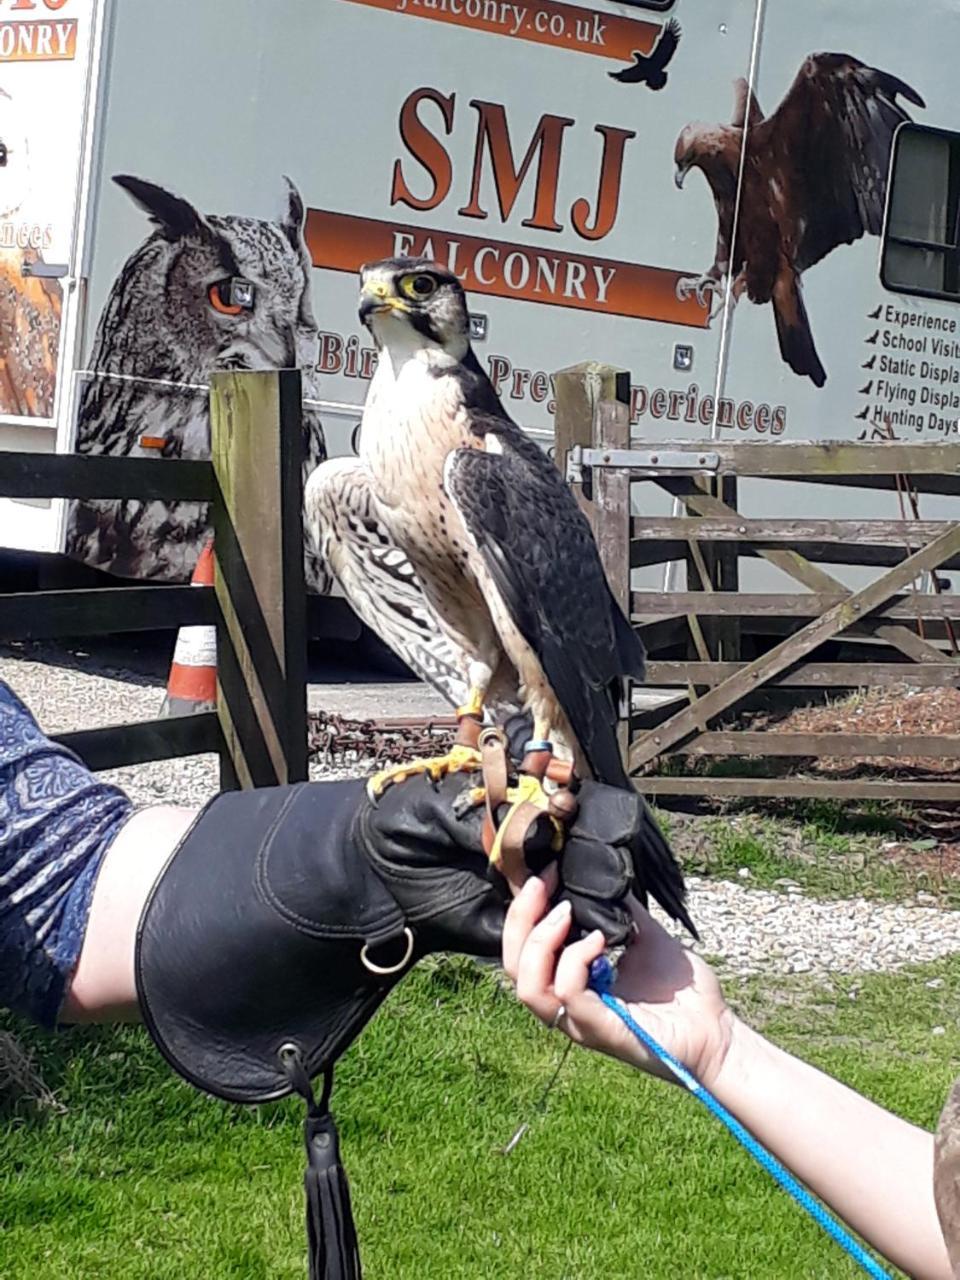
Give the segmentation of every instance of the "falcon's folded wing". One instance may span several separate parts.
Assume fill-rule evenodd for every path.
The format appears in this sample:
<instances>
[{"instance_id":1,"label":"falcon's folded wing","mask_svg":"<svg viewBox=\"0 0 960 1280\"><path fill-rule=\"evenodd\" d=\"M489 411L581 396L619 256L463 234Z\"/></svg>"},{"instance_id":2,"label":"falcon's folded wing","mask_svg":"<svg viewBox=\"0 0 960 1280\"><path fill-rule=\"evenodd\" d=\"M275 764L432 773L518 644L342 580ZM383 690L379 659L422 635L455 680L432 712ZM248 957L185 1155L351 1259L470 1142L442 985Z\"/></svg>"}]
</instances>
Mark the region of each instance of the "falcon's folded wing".
<instances>
[{"instance_id":1,"label":"falcon's folded wing","mask_svg":"<svg viewBox=\"0 0 960 1280\"><path fill-rule=\"evenodd\" d=\"M556 699L563 710L594 776L600 781L628 787L616 732L623 676L643 677L643 649L610 592L590 527L555 467L536 445L511 424L490 423L501 452L459 448L448 457L444 473L445 488L480 551L508 613L536 655Z\"/></svg>"}]
</instances>

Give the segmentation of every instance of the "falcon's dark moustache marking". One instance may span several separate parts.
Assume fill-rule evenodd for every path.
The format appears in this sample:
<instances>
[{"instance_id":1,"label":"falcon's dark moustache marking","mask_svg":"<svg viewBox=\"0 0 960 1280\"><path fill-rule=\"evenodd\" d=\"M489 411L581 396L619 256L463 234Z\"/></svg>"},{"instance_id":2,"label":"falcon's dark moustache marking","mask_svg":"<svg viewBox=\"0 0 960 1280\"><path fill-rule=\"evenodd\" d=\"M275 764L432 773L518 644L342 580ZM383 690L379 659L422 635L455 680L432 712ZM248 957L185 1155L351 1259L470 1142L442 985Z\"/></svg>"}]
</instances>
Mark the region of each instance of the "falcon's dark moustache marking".
<instances>
[{"instance_id":1,"label":"falcon's dark moustache marking","mask_svg":"<svg viewBox=\"0 0 960 1280\"><path fill-rule=\"evenodd\" d=\"M414 330L429 341L442 346L443 340L439 332L435 329L428 313L411 309L405 316Z\"/></svg>"},{"instance_id":2,"label":"falcon's dark moustache marking","mask_svg":"<svg viewBox=\"0 0 960 1280\"><path fill-rule=\"evenodd\" d=\"M471 347L455 370L438 367L430 371L437 377L446 376L455 378L459 387L464 407L471 411L468 415L468 426L472 435L480 439L492 430L496 432L497 423L504 423L519 433L520 429L510 417L494 389L489 377L480 364Z\"/></svg>"}]
</instances>

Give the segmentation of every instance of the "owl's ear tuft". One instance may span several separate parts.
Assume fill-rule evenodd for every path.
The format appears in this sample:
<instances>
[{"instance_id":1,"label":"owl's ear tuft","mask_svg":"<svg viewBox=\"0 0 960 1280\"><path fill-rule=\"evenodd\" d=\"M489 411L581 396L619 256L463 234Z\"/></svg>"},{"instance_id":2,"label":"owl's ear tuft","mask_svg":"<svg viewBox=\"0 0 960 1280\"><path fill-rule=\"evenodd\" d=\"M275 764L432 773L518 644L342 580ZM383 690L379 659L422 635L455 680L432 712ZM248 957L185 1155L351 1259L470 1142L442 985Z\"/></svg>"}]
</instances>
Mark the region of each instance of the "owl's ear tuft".
<instances>
[{"instance_id":1,"label":"owl's ear tuft","mask_svg":"<svg viewBox=\"0 0 960 1280\"><path fill-rule=\"evenodd\" d=\"M113 181L128 193L137 205L149 215L151 221L171 240L191 236L205 238L211 236L210 228L196 209L187 201L146 180L128 175L113 175Z\"/></svg>"},{"instance_id":2,"label":"owl's ear tuft","mask_svg":"<svg viewBox=\"0 0 960 1280\"><path fill-rule=\"evenodd\" d=\"M296 185L288 176L284 175L287 200L281 223L283 229L294 248L300 250L305 211L303 199Z\"/></svg>"}]
</instances>

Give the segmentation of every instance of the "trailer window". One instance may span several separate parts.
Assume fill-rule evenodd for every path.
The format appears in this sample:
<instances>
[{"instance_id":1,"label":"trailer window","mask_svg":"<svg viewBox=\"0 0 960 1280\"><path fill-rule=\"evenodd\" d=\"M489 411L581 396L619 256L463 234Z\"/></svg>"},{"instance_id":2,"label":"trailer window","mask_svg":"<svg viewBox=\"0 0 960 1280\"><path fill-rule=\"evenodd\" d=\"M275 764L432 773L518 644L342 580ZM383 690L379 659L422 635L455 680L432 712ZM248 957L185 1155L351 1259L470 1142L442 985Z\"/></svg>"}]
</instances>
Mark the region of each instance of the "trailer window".
<instances>
[{"instance_id":1,"label":"trailer window","mask_svg":"<svg viewBox=\"0 0 960 1280\"><path fill-rule=\"evenodd\" d=\"M910 124L902 126L897 133L892 161L887 222L881 262L881 279L886 288L906 293L960 300L960 134Z\"/></svg>"},{"instance_id":2,"label":"trailer window","mask_svg":"<svg viewBox=\"0 0 960 1280\"><path fill-rule=\"evenodd\" d=\"M632 7L660 11L666 10L672 7L676 0L622 0L620 2Z\"/></svg>"}]
</instances>

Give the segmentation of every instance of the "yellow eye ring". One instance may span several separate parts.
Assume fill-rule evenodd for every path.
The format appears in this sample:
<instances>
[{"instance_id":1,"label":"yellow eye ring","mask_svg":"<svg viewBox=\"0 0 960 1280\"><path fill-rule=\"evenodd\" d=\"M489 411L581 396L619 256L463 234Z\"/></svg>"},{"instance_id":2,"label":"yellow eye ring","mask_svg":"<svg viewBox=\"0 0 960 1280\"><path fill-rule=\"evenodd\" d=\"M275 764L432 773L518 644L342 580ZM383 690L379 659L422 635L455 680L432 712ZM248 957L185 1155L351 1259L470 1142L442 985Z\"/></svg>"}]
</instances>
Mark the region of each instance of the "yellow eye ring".
<instances>
[{"instance_id":1,"label":"yellow eye ring","mask_svg":"<svg viewBox=\"0 0 960 1280\"><path fill-rule=\"evenodd\" d=\"M400 290L408 298L415 301L425 301L435 294L438 288L438 282L434 276L425 272L410 273L400 279Z\"/></svg>"}]
</instances>

